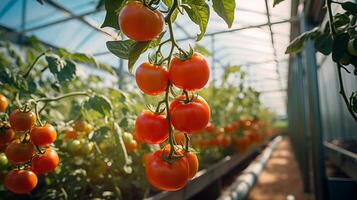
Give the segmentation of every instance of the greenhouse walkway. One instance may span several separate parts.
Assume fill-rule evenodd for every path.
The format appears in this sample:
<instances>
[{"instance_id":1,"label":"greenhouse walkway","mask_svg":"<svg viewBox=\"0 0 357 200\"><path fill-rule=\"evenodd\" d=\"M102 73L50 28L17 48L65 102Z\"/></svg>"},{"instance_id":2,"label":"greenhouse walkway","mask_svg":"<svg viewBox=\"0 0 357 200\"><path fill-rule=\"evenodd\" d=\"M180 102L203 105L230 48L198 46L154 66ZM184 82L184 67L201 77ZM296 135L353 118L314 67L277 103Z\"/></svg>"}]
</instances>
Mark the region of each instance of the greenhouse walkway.
<instances>
[{"instance_id":1,"label":"greenhouse walkway","mask_svg":"<svg viewBox=\"0 0 357 200\"><path fill-rule=\"evenodd\" d=\"M311 200L313 199L311 195L307 195L303 193L303 183L300 174L299 169L292 150L289 139L285 137L280 143L277 148L273 153L266 166L258 178L256 185L254 186L247 199L250 200L293 200Z\"/></svg>"}]
</instances>

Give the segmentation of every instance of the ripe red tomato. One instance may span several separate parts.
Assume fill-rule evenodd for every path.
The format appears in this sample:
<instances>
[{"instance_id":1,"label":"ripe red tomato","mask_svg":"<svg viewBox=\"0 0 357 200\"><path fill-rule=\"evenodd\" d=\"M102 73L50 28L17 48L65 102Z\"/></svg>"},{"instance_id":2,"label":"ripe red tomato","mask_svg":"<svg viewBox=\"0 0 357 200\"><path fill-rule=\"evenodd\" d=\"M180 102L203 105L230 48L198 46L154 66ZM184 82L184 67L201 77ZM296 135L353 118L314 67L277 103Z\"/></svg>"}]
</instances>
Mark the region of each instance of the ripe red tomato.
<instances>
[{"instance_id":1,"label":"ripe red tomato","mask_svg":"<svg viewBox=\"0 0 357 200\"><path fill-rule=\"evenodd\" d=\"M140 41L148 41L153 39L159 35L163 31L164 21L163 15L157 10L152 10L144 5L144 4L138 1L134 1L132 2L128 2L122 9L118 17L118 20L121 31L128 37L133 40Z\"/></svg>"},{"instance_id":2,"label":"ripe red tomato","mask_svg":"<svg viewBox=\"0 0 357 200\"><path fill-rule=\"evenodd\" d=\"M213 133L214 132L216 128L215 124L211 123L208 123L205 129L205 131L207 131L209 133Z\"/></svg>"},{"instance_id":3,"label":"ripe red tomato","mask_svg":"<svg viewBox=\"0 0 357 200\"><path fill-rule=\"evenodd\" d=\"M15 136L15 131L13 129L6 125L4 125L0 127L0 144L5 144L10 142Z\"/></svg>"},{"instance_id":4,"label":"ripe red tomato","mask_svg":"<svg viewBox=\"0 0 357 200\"><path fill-rule=\"evenodd\" d=\"M59 157L56 151L50 148L49 148L45 150L44 154L40 155L36 155L32 160L32 167L37 174L44 173L52 172L58 165L59 161Z\"/></svg>"},{"instance_id":5,"label":"ripe red tomato","mask_svg":"<svg viewBox=\"0 0 357 200\"><path fill-rule=\"evenodd\" d=\"M139 138L143 139L146 143L153 144L157 144L161 143L168 138L168 123L163 114L158 115L149 111L144 111L137 117L135 125L135 131Z\"/></svg>"},{"instance_id":6,"label":"ripe red tomato","mask_svg":"<svg viewBox=\"0 0 357 200\"><path fill-rule=\"evenodd\" d=\"M0 112L3 112L7 109L8 105L8 101L6 97L0 94Z\"/></svg>"},{"instance_id":7,"label":"ripe red tomato","mask_svg":"<svg viewBox=\"0 0 357 200\"><path fill-rule=\"evenodd\" d=\"M129 143L125 143L125 147L128 152L131 152L136 150L138 145L136 141L134 140L130 141Z\"/></svg>"},{"instance_id":8,"label":"ripe red tomato","mask_svg":"<svg viewBox=\"0 0 357 200\"><path fill-rule=\"evenodd\" d=\"M66 141L78 138L79 135L78 134L75 130L72 129L74 128L70 128L70 129L65 130L62 132L63 136L64 134L63 139Z\"/></svg>"},{"instance_id":9,"label":"ripe red tomato","mask_svg":"<svg viewBox=\"0 0 357 200\"><path fill-rule=\"evenodd\" d=\"M29 170L22 170L14 169L10 171L9 171L5 178L4 183L5 187L12 192L16 193L17 194L22 194L27 193L34 189L36 186L38 181L37 176L35 173Z\"/></svg>"},{"instance_id":10,"label":"ripe red tomato","mask_svg":"<svg viewBox=\"0 0 357 200\"><path fill-rule=\"evenodd\" d=\"M146 161L145 163L146 167L146 176L149 182L155 187L161 190L173 191L178 190L184 187L188 181L189 177L189 166L187 158L185 157L180 158L170 163L162 159L162 150L159 150L145 157ZM168 150L165 150L166 155L168 154Z\"/></svg>"},{"instance_id":11,"label":"ripe red tomato","mask_svg":"<svg viewBox=\"0 0 357 200\"><path fill-rule=\"evenodd\" d=\"M33 144L40 146L46 146L52 143L56 140L57 134L55 128L50 124L46 124L43 126L35 127L31 130L30 135L31 140Z\"/></svg>"},{"instance_id":12,"label":"ripe red tomato","mask_svg":"<svg viewBox=\"0 0 357 200\"><path fill-rule=\"evenodd\" d=\"M29 161L34 153L34 145L31 143L21 143L20 140L15 140L7 146L5 153L9 161L14 164L18 164L23 163Z\"/></svg>"},{"instance_id":13,"label":"ripe red tomato","mask_svg":"<svg viewBox=\"0 0 357 200\"><path fill-rule=\"evenodd\" d=\"M229 124L224 127L224 131L227 133L232 132L234 131L234 127L233 124Z\"/></svg>"},{"instance_id":14,"label":"ripe red tomato","mask_svg":"<svg viewBox=\"0 0 357 200\"><path fill-rule=\"evenodd\" d=\"M192 56L186 60L181 60L177 57L173 58L170 64L169 73L169 77L172 83L177 87L186 90L194 90L199 89L205 86L209 79L210 73L209 65L204 57L200 53L195 52Z\"/></svg>"},{"instance_id":15,"label":"ripe red tomato","mask_svg":"<svg viewBox=\"0 0 357 200\"><path fill-rule=\"evenodd\" d=\"M137 142L138 144L142 144L146 142L140 137L139 136L134 130L133 137Z\"/></svg>"},{"instance_id":16,"label":"ripe red tomato","mask_svg":"<svg viewBox=\"0 0 357 200\"><path fill-rule=\"evenodd\" d=\"M189 179L193 178L197 172L198 170L199 164L197 156L194 152L186 152L185 155L186 159L187 158L189 165Z\"/></svg>"},{"instance_id":17,"label":"ripe red tomato","mask_svg":"<svg viewBox=\"0 0 357 200\"><path fill-rule=\"evenodd\" d=\"M157 95L165 91L167 87L168 83L168 73L166 69L165 69L161 66L154 65L147 62L145 62L138 67L135 74L136 82L139 87L145 94L152 95Z\"/></svg>"},{"instance_id":18,"label":"ripe red tomato","mask_svg":"<svg viewBox=\"0 0 357 200\"><path fill-rule=\"evenodd\" d=\"M36 114L31 111L27 112L23 112L18 109L16 109L10 113L9 119L11 127L16 131L27 131L31 129L35 124L36 120Z\"/></svg>"},{"instance_id":19,"label":"ripe red tomato","mask_svg":"<svg viewBox=\"0 0 357 200\"><path fill-rule=\"evenodd\" d=\"M201 97L196 98L193 102L185 103L179 101L185 98L184 96L180 96L172 101L170 105L171 114L171 123L177 130L189 133L193 133L195 131L203 130L207 125L210 119L210 110L209 106L205 100Z\"/></svg>"}]
</instances>

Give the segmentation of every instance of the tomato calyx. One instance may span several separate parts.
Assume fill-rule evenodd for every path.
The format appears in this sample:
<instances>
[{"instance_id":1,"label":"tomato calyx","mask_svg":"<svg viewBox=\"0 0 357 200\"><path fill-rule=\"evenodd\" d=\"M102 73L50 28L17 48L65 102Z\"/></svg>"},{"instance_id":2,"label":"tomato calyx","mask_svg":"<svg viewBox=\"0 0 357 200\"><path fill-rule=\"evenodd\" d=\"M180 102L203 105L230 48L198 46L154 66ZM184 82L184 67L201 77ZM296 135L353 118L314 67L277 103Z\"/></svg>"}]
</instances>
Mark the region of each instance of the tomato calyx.
<instances>
[{"instance_id":1,"label":"tomato calyx","mask_svg":"<svg viewBox=\"0 0 357 200\"><path fill-rule=\"evenodd\" d=\"M197 99L199 95L196 92L196 95L193 91L190 95L187 91L188 90L183 90L183 95L186 97L183 99L179 99L178 102L185 104L196 101L196 99Z\"/></svg>"},{"instance_id":2,"label":"tomato calyx","mask_svg":"<svg viewBox=\"0 0 357 200\"><path fill-rule=\"evenodd\" d=\"M159 7L160 0L152 0L149 2L144 1L143 4L150 9L154 11L158 9Z\"/></svg>"},{"instance_id":3,"label":"tomato calyx","mask_svg":"<svg viewBox=\"0 0 357 200\"><path fill-rule=\"evenodd\" d=\"M27 113L32 111L31 103L29 102L25 104L19 109L19 110L24 113Z\"/></svg>"},{"instance_id":4,"label":"tomato calyx","mask_svg":"<svg viewBox=\"0 0 357 200\"><path fill-rule=\"evenodd\" d=\"M174 53L174 57L175 57L181 60L182 61L188 60L189 59L193 56L194 52L194 50L191 45L189 45L189 49L190 50L186 51L181 48L178 48L179 52L175 54Z\"/></svg>"}]
</instances>

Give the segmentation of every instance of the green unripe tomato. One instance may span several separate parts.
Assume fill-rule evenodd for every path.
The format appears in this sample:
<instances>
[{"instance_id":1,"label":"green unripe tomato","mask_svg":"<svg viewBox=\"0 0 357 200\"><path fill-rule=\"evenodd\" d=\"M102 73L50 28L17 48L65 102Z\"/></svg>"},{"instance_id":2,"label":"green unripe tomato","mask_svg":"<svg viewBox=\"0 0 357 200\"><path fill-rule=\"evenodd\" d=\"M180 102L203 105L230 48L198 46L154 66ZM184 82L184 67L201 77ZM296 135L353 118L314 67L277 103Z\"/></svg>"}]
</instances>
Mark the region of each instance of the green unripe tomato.
<instances>
[{"instance_id":1,"label":"green unripe tomato","mask_svg":"<svg viewBox=\"0 0 357 200\"><path fill-rule=\"evenodd\" d=\"M80 140L76 139L69 141L67 145L67 148L68 152L74 155L76 155L80 154L80 153L82 146L82 142Z\"/></svg>"},{"instance_id":2,"label":"green unripe tomato","mask_svg":"<svg viewBox=\"0 0 357 200\"><path fill-rule=\"evenodd\" d=\"M8 160L5 154L3 153L1 153L0 156L0 167L6 166L8 164Z\"/></svg>"},{"instance_id":3,"label":"green unripe tomato","mask_svg":"<svg viewBox=\"0 0 357 200\"><path fill-rule=\"evenodd\" d=\"M355 48L357 45L357 41L354 39L353 39L349 41L348 44L347 49L348 53L354 56L357 56L357 48Z\"/></svg>"},{"instance_id":4,"label":"green unripe tomato","mask_svg":"<svg viewBox=\"0 0 357 200\"><path fill-rule=\"evenodd\" d=\"M94 143L92 142L84 142L82 147L81 152L84 154L90 154L92 151L94 147Z\"/></svg>"},{"instance_id":5,"label":"green unripe tomato","mask_svg":"<svg viewBox=\"0 0 357 200\"><path fill-rule=\"evenodd\" d=\"M123 140L125 144L126 144L130 143L133 139L133 135L127 132L124 132L123 135Z\"/></svg>"}]
</instances>

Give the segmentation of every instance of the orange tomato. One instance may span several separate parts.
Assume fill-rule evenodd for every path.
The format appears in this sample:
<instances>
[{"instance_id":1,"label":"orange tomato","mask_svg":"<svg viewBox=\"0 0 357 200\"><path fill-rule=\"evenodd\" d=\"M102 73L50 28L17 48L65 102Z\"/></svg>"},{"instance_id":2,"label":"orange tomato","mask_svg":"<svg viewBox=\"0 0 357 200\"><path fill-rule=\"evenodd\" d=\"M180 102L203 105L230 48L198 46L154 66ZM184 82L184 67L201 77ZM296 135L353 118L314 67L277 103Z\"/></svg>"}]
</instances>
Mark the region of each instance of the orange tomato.
<instances>
[{"instance_id":1,"label":"orange tomato","mask_svg":"<svg viewBox=\"0 0 357 200\"><path fill-rule=\"evenodd\" d=\"M7 125L4 125L0 127L0 144L5 144L11 142L15 136L15 132L11 127Z\"/></svg>"},{"instance_id":2,"label":"orange tomato","mask_svg":"<svg viewBox=\"0 0 357 200\"><path fill-rule=\"evenodd\" d=\"M136 82L139 87L145 94L152 95L156 95L160 94L165 91L168 85L168 72L161 66L154 65L147 62L146 62L142 64L141 64L136 71L135 78L136 78Z\"/></svg>"},{"instance_id":3,"label":"orange tomato","mask_svg":"<svg viewBox=\"0 0 357 200\"><path fill-rule=\"evenodd\" d=\"M207 125L210 119L210 109L206 101L201 97L196 98L194 101L187 103L180 102L186 97L180 96L171 102L170 107L171 123L177 130L189 133L193 133L196 131L203 130Z\"/></svg>"},{"instance_id":4,"label":"orange tomato","mask_svg":"<svg viewBox=\"0 0 357 200\"><path fill-rule=\"evenodd\" d=\"M16 131L27 131L31 129L35 124L36 120L36 115L32 111L24 112L23 112L18 109L16 109L10 113L9 119L11 127Z\"/></svg>"},{"instance_id":5,"label":"orange tomato","mask_svg":"<svg viewBox=\"0 0 357 200\"><path fill-rule=\"evenodd\" d=\"M128 37L133 40L140 41L148 41L153 39L159 35L163 31L164 21L163 16L160 11L156 10L152 10L144 5L144 4L138 1L131 1L126 4L122 9L119 14L118 18L119 26L122 32Z\"/></svg>"},{"instance_id":6,"label":"orange tomato","mask_svg":"<svg viewBox=\"0 0 357 200\"><path fill-rule=\"evenodd\" d=\"M34 145L31 143L21 143L20 140L14 140L13 142L8 145L5 152L6 156L10 162L14 164L18 164L26 162L30 160L31 160L32 156L34 153Z\"/></svg>"},{"instance_id":7,"label":"orange tomato","mask_svg":"<svg viewBox=\"0 0 357 200\"><path fill-rule=\"evenodd\" d=\"M12 192L16 193L17 194L24 194L29 192L35 188L37 184L38 180L36 174L33 172L29 170L24 170L12 169L6 176L4 182L5 187Z\"/></svg>"},{"instance_id":8,"label":"orange tomato","mask_svg":"<svg viewBox=\"0 0 357 200\"><path fill-rule=\"evenodd\" d=\"M165 140L167 139L169 133L168 132L168 125L167 120L166 120L164 115L162 114L159 115L151 112L152 111L144 111L137 117L135 125L135 131L139 138L150 144L157 144L161 143Z\"/></svg>"},{"instance_id":9,"label":"orange tomato","mask_svg":"<svg viewBox=\"0 0 357 200\"><path fill-rule=\"evenodd\" d=\"M58 165L59 161L59 157L56 151L52 149L48 148L49 149L46 149L43 155L36 155L32 160L32 167L36 173L37 174L43 173L47 173L53 171Z\"/></svg>"},{"instance_id":10,"label":"orange tomato","mask_svg":"<svg viewBox=\"0 0 357 200\"><path fill-rule=\"evenodd\" d=\"M46 125L42 126L35 127L31 130L30 135L31 140L33 144L40 146L46 146L52 143L56 140L57 136L57 133L54 127L50 124L44 124Z\"/></svg>"},{"instance_id":11,"label":"orange tomato","mask_svg":"<svg viewBox=\"0 0 357 200\"><path fill-rule=\"evenodd\" d=\"M199 89L205 86L209 79L210 73L209 66L204 56L196 52L190 57L186 60L182 60L176 57L171 60L169 71L169 77L172 83L177 87L186 90L194 90Z\"/></svg>"},{"instance_id":12,"label":"orange tomato","mask_svg":"<svg viewBox=\"0 0 357 200\"><path fill-rule=\"evenodd\" d=\"M3 112L7 109L8 105L8 101L6 97L0 94L0 112Z\"/></svg>"},{"instance_id":13,"label":"orange tomato","mask_svg":"<svg viewBox=\"0 0 357 200\"><path fill-rule=\"evenodd\" d=\"M186 157L178 158L176 161L168 162L162 159L162 151L164 151L167 156L168 150L159 150L151 154L146 158L146 176L149 182L155 187L161 190L171 191L175 191L180 189L184 187L187 183L189 179L189 165L188 161Z\"/></svg>"}]
</instances>

